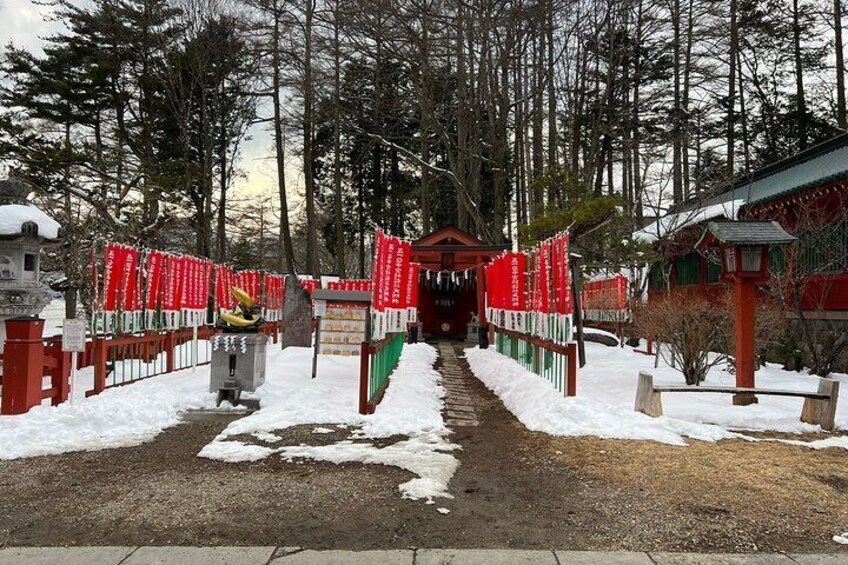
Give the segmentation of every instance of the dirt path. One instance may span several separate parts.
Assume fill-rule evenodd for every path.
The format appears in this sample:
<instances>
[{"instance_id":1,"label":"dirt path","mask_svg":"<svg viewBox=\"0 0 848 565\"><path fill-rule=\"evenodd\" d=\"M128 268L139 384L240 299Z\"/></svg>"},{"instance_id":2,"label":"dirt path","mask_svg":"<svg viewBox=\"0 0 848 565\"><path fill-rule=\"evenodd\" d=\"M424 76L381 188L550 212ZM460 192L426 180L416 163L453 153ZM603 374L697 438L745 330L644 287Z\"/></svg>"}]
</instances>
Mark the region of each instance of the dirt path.
<instances>
[{"instance_id":1,"label":"dirt path","mask_svg":"<svg viewBox=\"0 0 848 565\"><path fill-rule=\"evenodd\" d=\"M197 458L197 454L233 417L195 419L161 434L155 441L138 447L0 462L0 545L266 544L349 549L428 547L499 547L599 549L739 551L838 551L830 536L848 529L848 453L842 450L815 451L787 445L730 441L677 448L652 443L579 438L555 438L527 431L479 381L471 377L459 347L455 367L445 373L460 380L479 426L456 426L452 439L464 448L457 455L462 464L450 484L454 500L439 500L436 506L402 499L396 487L412 475L396 468L373 465L282 462L277 456L255 463L229 464ZM286 445L344 440L346 431L315 438L310 425L280 431ZM436 507L451 509L448 515L438 514Z\"/></svg>"}]
</instances>

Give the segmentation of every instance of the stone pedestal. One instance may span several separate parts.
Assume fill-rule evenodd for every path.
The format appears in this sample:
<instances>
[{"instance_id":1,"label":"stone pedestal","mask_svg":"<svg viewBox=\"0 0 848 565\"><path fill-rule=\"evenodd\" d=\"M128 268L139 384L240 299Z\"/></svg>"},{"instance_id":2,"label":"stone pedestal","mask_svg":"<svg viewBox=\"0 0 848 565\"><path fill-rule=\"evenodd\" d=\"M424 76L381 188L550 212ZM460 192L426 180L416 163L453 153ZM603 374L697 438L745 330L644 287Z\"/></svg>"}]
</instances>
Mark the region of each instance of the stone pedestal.
<instances>
[{"instance_id":1,"label":"stone pedestal","mask_svg":"<svg viewBox=\"0 0 848 565\"><path fill-rule=\"evenodd\" d=\"M466 341L470 343L478 343L480 334L480 327L478 322L474 321L467 324L467 330Z\"/></svg>"},{"instance_id":2,"label":"stone pedestal","mask_svg":"<svg viewBox=\"0 0 848 565\"><path fill-rule=\"evenodd\" d=\"M210 392L218 392L230 378L234 377L241 391L251 392L264 383L265 377L267 336L261 333L251 334L229 334L224 333L214 335L210 340L212 350L210 374Z\"/></svg>"}]
</instances>

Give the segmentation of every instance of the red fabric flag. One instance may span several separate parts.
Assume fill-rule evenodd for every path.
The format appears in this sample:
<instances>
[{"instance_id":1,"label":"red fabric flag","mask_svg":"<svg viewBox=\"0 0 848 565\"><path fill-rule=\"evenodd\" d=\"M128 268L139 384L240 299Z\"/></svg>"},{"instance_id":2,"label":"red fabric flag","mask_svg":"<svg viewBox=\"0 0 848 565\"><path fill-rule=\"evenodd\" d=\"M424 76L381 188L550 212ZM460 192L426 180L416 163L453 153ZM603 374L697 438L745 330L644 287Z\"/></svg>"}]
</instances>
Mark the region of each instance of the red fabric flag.
<instances>
[{"instance_id":1,"label":"red fabric flag","mask_svg":"<svg viewBox=\"0 0 848 565\"><path fill-rule=\"evenodd\" d=\"M138 290L138 277L139 251L133 248L125 247L121 278L123 293L122 307L125 312L136 311L139 305L136 294Z\"/></svg>"},{"instance_id":2,"label":"red fabric flag","mask_svg":"<svg viewBox=\"0 0 848 565\"><path fill-rule=\"evenodd\" d=\"M525 280L527 265L527 256L523 253L509 253L510 280L509 299L509 309L516 311L526 311L526 306Z\"/></svg>"},{"instance_id":3,"label":"red fabric flag","mask_svg":"<svg viewBox=\"0 0 848 565\"><path fill-rule=\"evenodd\" d=\"M104 260L103 307L105 312L115 312L118 308L119 289L122 281L123 269L126 247L116 244L109 244L106 248L104 256Z\"/></svg>"},{"instance_id":4,"label":"red fabric flag","mask_svg":"<svg viewBox=\"0 0 848 565\"><path fill-rule=\"evenodd\" d=\"M159 251L151 251L147 254L146 263L146 285L145 308L151 311L156 310L159 306L161 301L162 295L163 270L164 254Z\"/></svg>"}]
</instances>

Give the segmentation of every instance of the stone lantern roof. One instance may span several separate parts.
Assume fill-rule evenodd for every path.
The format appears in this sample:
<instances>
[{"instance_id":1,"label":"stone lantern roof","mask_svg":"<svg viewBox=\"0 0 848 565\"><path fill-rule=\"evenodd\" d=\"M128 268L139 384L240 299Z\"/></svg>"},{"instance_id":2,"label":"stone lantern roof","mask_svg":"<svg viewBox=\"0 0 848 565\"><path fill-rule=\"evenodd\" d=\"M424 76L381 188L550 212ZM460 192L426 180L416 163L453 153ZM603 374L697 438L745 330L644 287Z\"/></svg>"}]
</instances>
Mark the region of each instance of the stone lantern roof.
<instances>
[{"instance_id":1,"label":"stone lantern roof","mask_svg":"<svg viewBox=\"0 0 848 565\"><path fill-rule=\"evenodd\" d=\"M63 231L59 223L38 208L27 202L26 198L31 191L30 186L12 176L4 180L0 180L0 240L25 240L36 241L42 244L58 243L63 237Z\"/></svg>"}]
</instances>

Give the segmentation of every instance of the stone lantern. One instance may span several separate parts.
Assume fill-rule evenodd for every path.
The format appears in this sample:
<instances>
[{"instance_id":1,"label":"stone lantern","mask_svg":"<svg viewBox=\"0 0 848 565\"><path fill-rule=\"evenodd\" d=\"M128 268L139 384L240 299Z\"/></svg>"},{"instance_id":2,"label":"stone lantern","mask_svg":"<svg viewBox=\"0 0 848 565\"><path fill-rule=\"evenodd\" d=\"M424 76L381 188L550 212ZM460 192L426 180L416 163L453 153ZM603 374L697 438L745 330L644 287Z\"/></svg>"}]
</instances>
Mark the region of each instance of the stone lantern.
<instances>
[{"instance_id":1,"label":"stone lantern","mask_svg":"<svg viewBox=\"0 0 848 565\"><path fill-rule=\"evenodd\" d=\"M57 244L63 235L59 224L41 210L25 201L31 190L27 185L13 178L0 181L0 351L5 341L5 320L23 316L37 316L50 301L50 295L46 286L40 282L40 254L43 247Z\"/></svg>"}]
</instances>

